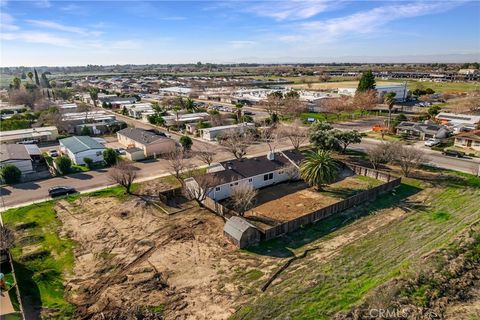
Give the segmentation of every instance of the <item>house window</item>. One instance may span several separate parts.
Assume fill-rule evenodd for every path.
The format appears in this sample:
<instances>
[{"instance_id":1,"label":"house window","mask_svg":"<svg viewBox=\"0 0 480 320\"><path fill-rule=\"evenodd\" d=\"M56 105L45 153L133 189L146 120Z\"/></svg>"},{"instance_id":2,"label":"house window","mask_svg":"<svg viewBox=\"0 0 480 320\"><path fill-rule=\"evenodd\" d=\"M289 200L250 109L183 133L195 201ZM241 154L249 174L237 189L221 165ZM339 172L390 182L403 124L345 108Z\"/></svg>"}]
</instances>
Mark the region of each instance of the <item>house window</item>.
<instances>
[{"instance_id":1,"label":"house window","mask_svg":"<svg viewBox=\"0 0 480 320\"><path fill-rule=\"evenodd\" d=\"M220 191L221 189L221 187L217 187L216 186L215 191Z\"/></svg>"},{"instance_id":2,"label":"house window","mask_svg":"<svg viewBox=\"0 0 480 320\"><path fill-rule=\"evenodd\" d=\"M273 179L273 173L268 173L270 174L265 174L264 177L264 181L271 180Z\"/></svg>"},{"instance_id":3,"label":"house window","mask_svg":"<svg viewBox=\"0 0 480 320\"><path fill-rule=\"evenodd\" d=\"M252 180L254 179L250 178L249 177L248 182L252 182Z\"/></svg>"}]
</instances>

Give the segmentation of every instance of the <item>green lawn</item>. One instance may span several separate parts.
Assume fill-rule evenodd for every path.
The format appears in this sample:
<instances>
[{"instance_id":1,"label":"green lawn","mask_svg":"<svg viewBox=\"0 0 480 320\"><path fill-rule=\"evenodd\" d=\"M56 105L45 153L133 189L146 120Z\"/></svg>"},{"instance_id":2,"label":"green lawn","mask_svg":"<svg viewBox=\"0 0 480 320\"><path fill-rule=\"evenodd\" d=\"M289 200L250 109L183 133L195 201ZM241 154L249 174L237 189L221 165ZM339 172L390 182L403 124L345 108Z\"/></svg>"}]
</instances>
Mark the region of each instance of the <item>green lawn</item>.
<instances>
[{"instance_id":1,"label":"green lawn","mask_svg":"<svg viewBox=\"0 0 480 320\"><path fill-rule=\"evenodd\" d=\"M8 210L2 214L3 222L16 232L16 245L11 251L13 257L15 271L22 298L28 297L44 308L50 308L57 310L56 317L67 319L71 318L75 308L64 299L64 275L72 273L74 262L73 251L75 243L66 237L60 236L59 231L62 223L56 217L54 208L57 201L53 200L39 204L34 204L23 207ZM129 197L125 193L123 187L115 186L87 194L88 196L101 197L106 197L110 196L122 198ZM63 198L68 201L73 201L85 195L77 194ZM137 183L132 186L133 193L139 188ZM38 254L32 256L31 252Z\"/></svg>"},{"instance_id":2,"label":"green lawn","mask_svg":"<svg viewBox=\"0 0 480 320\"><path fill-rule=\"evenodd\" d=\"M401 141L402 139L400 136L392 134L384 134L383 139L382 139L382 135L380 133L372 131L365 133L365 135L366 137L378 140L381 140L388 142L392 142Z\"/></svg>"},{"instance_id":3,"label":"green lawn","mask_svg":"<svg viewBox=\"0 0 480 320\"><path fill-rule=\"evenodd\" d=\"M303 121L307 121L308 118L312 118L319 121L336 122L353 120L365 117L373 116L377 116L379 114L376 112L366 112L356 111L351 113L342 113L338 114L330 113L318 113L310 112L301 114L300 117Z\"/></svg>"},{"instance_id":4,"label":"green lawn","mask_svg":"<svg viewBox=\"0 0 480 320\"><path fill-rule=\"evenodd\" d=\"M469 175L444 172L450 177L431 182L412 179L404 179L402 185L393 192L378 199L369 205L358 207L353 214L368 219L371 214L382 214L382 209L394 207L401 203L409 206L410 210L405 212L403 218L395 220L371 234L343 247L339 253L326 262L319 261L310 255L290 266L281 276L279 282L270 286L266 292L257 296L235 314L232 319L330 319L336 312L348 310L359 303L366 295L381 284L397 276L408 276L422 267L422 256L434 249L446 246L471 224L479 220L480 210L478 203L480 196L480 178ZM342 234L342 228L353 221L336 216L281 238L270 241L249 249L251 253L284 256L301 253L306 249L315 245L321 245L322 239L331 238ZM412 203L402 201L406 196L414 194L425 188L425 200ZM296 263L301 263L301 269Z\"/></svg>"},{"instance_id":5,"label":"green lawn","mask_svg":"<svg viewBox=\"0 0 480 320\"><path fill-rule=\"evenodd\" d=\"M8 210L2 216L5 224L16 231L16 245L11 251L14 261L14 266L22 298L29 297L44 307L58 309L59 314L64 317L72 316L74 309L64 298L64 290L62 274L68 273L72 271L74 261L73 252L74 243L70 239L59 236L60 221L56 219L53 208L55 201L49 201L39 204L35 204L21 208Z\"/></svg>"}]
</instances>

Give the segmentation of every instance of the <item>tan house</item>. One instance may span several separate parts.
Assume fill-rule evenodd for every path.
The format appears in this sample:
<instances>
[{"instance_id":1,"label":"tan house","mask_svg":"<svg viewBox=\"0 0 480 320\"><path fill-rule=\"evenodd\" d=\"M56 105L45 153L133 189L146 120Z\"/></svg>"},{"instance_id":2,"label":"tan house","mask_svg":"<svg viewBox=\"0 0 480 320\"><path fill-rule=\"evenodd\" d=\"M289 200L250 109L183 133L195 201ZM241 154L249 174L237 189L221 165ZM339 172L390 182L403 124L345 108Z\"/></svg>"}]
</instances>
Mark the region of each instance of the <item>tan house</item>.
<instances>
[{"instance_id":1,"label":"tan house","mask_svg":"<svg viewBox=\"0 0 480 320\"><path fill-rule=\"evenodd\" d=\"M475 131L465 132L461 133L455 136L455 139L454 146L469 150L475 151L480 154L480 130L473 130Z\"/></svg>"},{"instance_id":2,"label":"tan house","mask_svg":"<svg viewBox=\"0 0 480 320\"><path fill-rule=\"evenodd\" d=\"M132 161L141 160L150 157L156 158L157 156L174 151L176 147L176 142L172 139L169 138L164 135L157 134L153 132L136 128L129 127L119 131L117 133L118 142L126 147L126 157Z\"/></svg>"}]
</instances>

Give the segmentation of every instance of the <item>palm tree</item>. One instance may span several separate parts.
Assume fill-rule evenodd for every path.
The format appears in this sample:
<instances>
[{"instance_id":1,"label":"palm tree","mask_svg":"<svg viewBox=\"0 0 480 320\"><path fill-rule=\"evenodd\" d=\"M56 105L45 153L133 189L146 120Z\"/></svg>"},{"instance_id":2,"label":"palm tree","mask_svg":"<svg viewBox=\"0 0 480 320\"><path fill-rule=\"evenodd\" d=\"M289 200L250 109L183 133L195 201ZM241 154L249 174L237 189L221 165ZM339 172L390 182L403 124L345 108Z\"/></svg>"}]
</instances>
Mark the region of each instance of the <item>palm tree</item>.
<instances>
[{"instance_id":1,"label":"palm tree","mask_svg":"<svg viewBox=\"0 0 480 320\"><path fill-rule=\"evenodd\" d=\"M95 109L97 107L98 91L98 89L96 88L91 88L89 91L91 99L92 99Z\"/></svg>"},{"instance_id":2,"label":"palm tree","mask_svg":"<svg viewBox=\"0 0 480 320\"><path fill-rule=\"evenodd\" d=\"M31 82L33 83L33 76L34 76L32 72L31 71L27 73L27 75Z\"/></svg>"},{"instance_id":3,"label":"palm tree","mask_svg":"<svg viewBox=\"0 0 480 320\"><path fill-rule=\"evenodd\" d=\"M176 118L176 126L178 130L179 124L179 111L183 109L179 106L174 106L172 109L175 114Z\"/></svg>"},{"instance_id":4,"label":"palm tree","mask_svg":"<svg viewBox=\"0 0 480 320\"><path fill-rule=\"evenodd\" d=\"M330 152L326 150L319 149L318 151L308 153L305 158L300 167L300 175L305 182L312 186L316 186L318 191L322 190L322 185L333 182L337 177L339 173L338 166L336 162L331 156Z\"/></svg>"},{"instance_id":5,"label":"palm tree","mask_svg":"<svg viewBox=\"0 0 480 320\"><path fill-rule=\"evenodd\" d=\"M388 127L390 131L391 127L390 129L391 121L391 112L395 102L395 98L396 94L395 92L389 92L384 95L384 101L386 105L387 103L389 113L388 122Z\"/></svg>"},{"instance_id":6,"label":"palm tree","mask_svg":"<svg viewBox=\"0 0 480 320\"><path fill-rule=\"evenodd\" d=\"M242 119L242 112L243 104L238 103L236 104L235 105L235 106L237 110L237 122L239 123L243 122L241 121Z\"/></svg>"}]
</instances>

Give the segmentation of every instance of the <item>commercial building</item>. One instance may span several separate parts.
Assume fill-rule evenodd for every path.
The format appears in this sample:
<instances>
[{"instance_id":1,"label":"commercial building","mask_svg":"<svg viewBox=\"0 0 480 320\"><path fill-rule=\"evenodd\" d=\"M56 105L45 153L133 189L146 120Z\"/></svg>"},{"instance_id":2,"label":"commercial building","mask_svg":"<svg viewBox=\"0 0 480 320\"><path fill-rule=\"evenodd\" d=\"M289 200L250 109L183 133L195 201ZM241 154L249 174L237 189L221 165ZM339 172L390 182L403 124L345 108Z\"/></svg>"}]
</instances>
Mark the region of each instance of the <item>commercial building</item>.
<instances>
[{"instance_id":1,"label":"commercial building","mask_svg":"<svg viewBox=\"0 0 480 320\"><path fill-rule=\"evenodd\" d=\"M62 153L67 155L72 161L74 163L78 165L84 165L85 163L84 158L90 158L94 162L103 162L103 151L106 149L104 145L100 143L96 140L88 136L75 136L59 140L60 145L60 149Z\"/></svg>"},{"instance_id":2,"label":"commercial building","mask_svg":"<svg viewBox=\"0 0 480 320\"><path fill-rule=\"evenodd\" d=\"M126 153L127 158L133 161L140 160L150 157L154 157L174 151L176 147L176 143L173 139L169 138L164 135L160 135L150 131L130 127L119 131L117 133L118 142L125 146L127 148Z\"/></svg>"},{"instance_id":3,"label":"commercial building","mask_svg":"<svg viewBox=\"0 0 480 320\"><path fill-rule=\"evenodd\" d=\"M43 127L24 129L7 131L0 131L0 143L10 144L15 143L23 142L34 143L38 143L50 141L55 141L58 137L58 132L57 127L53 126Z\"/></svg>"},{"instance_id":4,"label":"commercial building","mask_svg":"<svg viewBox=\"0 0 480 320\"><path fill-rule=\"evenodd\" d=\"M377 92L377 96L381 97L387 93L391 92L395 92L395 100L401 102L406 100L408 95L408 90L406 84L400 84L398 85L377 85L375 89ZM354 96L356 92L357 88L355 87L346 87L342 88L338 88L338 93L343 95Z\"/></svg>"}]
</instances>

